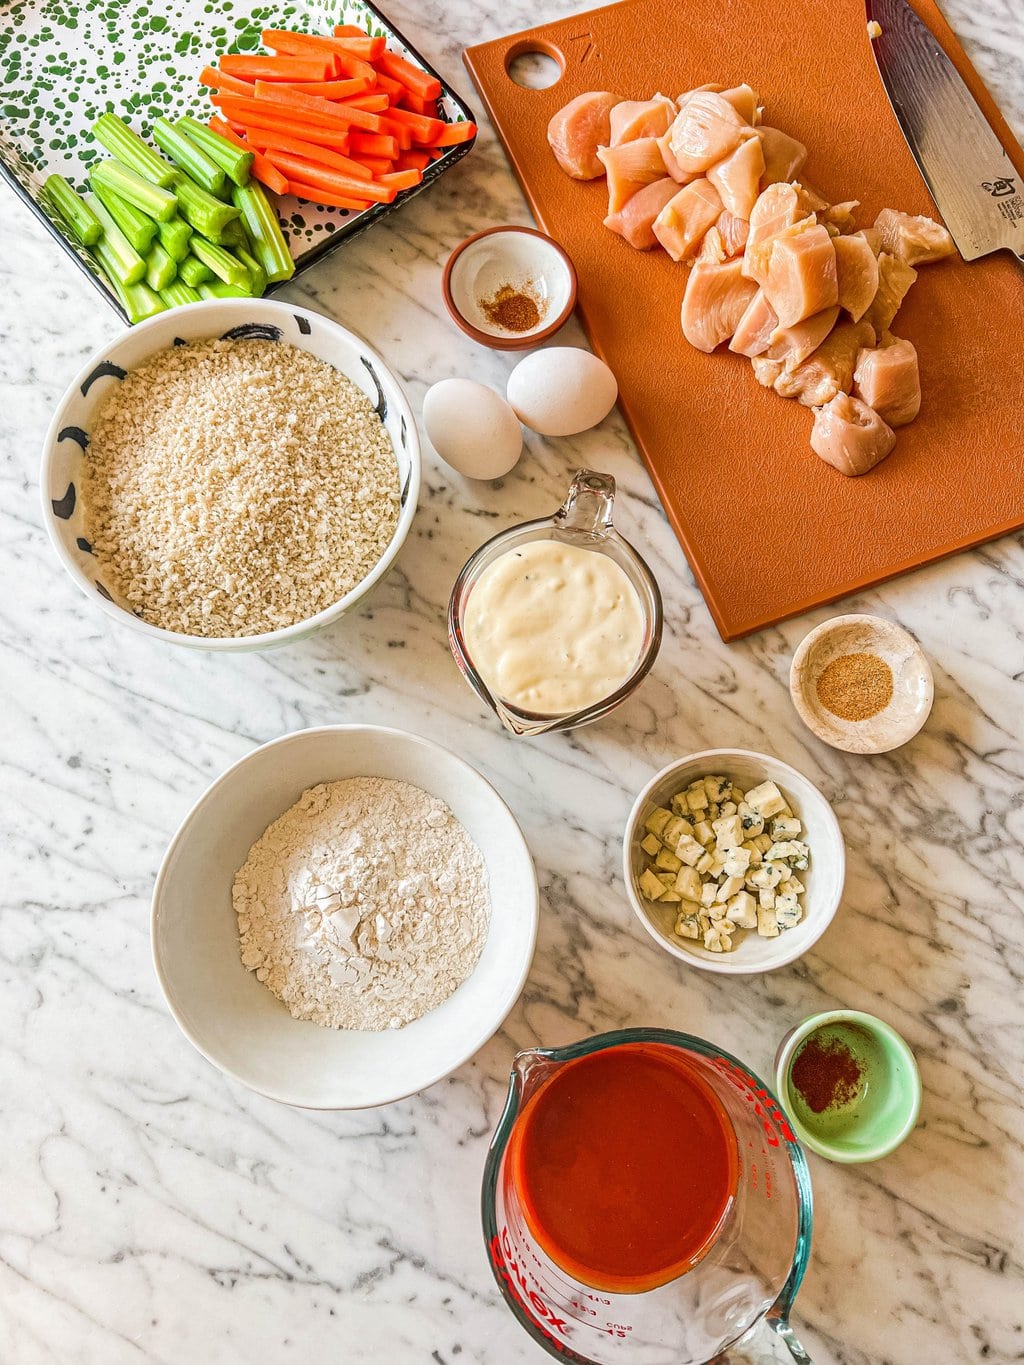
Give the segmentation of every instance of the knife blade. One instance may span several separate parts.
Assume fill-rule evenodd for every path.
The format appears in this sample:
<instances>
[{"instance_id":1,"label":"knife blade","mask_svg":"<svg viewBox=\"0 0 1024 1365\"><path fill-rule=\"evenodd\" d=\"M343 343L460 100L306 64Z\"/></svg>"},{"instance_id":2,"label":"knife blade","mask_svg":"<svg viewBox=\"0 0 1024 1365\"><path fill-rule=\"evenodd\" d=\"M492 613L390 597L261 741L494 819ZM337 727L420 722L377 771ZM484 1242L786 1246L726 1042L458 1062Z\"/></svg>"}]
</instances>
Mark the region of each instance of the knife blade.
<instances>
[{"instance_id":1,"label":"knife blade","mask_svg":"<svg viewBox=\"0 0 1024 1365\"><path fill-rule=\"evenodd\" d=\"M905 0L866 0L867 17L882 29L870 42L881 79L911 152L943 220L965 260L970 261L998 250L1009 250L1024 262L1024 183L967 86L933 34Z\"/></svg>"}]
</instances>

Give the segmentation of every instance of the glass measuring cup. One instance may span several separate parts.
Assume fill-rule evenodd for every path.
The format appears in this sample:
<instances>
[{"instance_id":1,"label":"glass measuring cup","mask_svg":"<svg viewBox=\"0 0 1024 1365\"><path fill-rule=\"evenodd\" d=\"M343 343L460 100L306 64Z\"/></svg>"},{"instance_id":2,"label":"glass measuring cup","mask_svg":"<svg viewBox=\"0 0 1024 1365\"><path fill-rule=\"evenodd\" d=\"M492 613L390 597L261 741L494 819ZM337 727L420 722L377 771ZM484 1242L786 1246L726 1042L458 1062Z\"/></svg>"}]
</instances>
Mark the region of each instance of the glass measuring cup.
<instances>
[{"instance_id":1,"label":"glass measuring cup","mask_svg":"<svg viewBox=\"0 0 1024 1365\"><path fill-rule=\"evenodd\" d=\"M574 476L564 502L552 517L526 522L502 532L483 544L466 562L453 587L448 610L449 643L457 665L470 686L514 735L534 735L550 731L573 729L600 719L628 698L648 674L660 648L663 618L661 593L649 567L633 546L614 529L612 518L616 482L611 475L580 469ZM465 612L471 594L482 573L499 557L519 545L543 539L565 542L609 557L622 569L640 600L645 628L638 657L630 674L616 691L586 708L571 713L552 715L521 710L493 692L480 674L465 641Z\"/></svg>"},{"instance_id":2,"label":"glass measuring cup","mask_svg":"<svg viewBox=\"0 0 1024 1365\"><path fill-rule=\"evenodd\" d=\"M631 1029L608 1033L560 1049L529 1049L514 1058L507 1103L488 1152L482 1190L483 1229L491 1267L505 1301L526 1331L553 1356L583 1365L682 1365L784 1359L812 1365L792 1331L788 1318L808 1262L812 1227L811 1185L805 1157L776 1098L742 1062L701 1039L664 1029ZM708 1250L689 1270L658 1288L639 1293L618 1293L595 1289L571 1277L552 1260L528 1228L508 1146L528 1100L565 1064L603 1050L638 1046L671 1051L721 1102L735 1135L739 1168L734 1193ZM672 1180L672 1152L666 1152L665 1180Z\"/></svg>"}]
</instances>

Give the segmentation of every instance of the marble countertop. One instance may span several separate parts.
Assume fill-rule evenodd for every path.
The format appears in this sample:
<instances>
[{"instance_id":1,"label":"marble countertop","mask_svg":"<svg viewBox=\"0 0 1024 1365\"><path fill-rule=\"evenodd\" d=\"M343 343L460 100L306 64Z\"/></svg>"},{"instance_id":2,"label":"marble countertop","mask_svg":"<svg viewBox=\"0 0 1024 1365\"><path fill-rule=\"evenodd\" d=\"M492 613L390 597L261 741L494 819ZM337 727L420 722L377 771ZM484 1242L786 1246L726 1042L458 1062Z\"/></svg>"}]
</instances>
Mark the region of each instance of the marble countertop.
<instances>
[{"instance_id":1,"label":"marble countertop","mask_svg":"<svg viewBox=\"0 0 1024 1365\"><path fill-rule=\"evenodd\" d=\"M829 609L723 646L618 418L582 438L529 440L522 464L499 485L467 485L427 453L419 517L394 571L359 615L312 640L276 653L221 658L161 647L111 624L79 595L52 554L38 515L38 450L52 409L77 367L119 324L10 193L0 218L0 336L3 602L0 617L0 1360L16 1365L356 1362L515 1365L544 1359L500 1303L485 1259L478 1218L479 1177L515 1050L629 1025L677 1026L737 1051L766 1077L781 1033L808 1013L841 1004L880 1013L916 1050L926 1090L920 1126L900 1151L880 1164L843 1169L811 1157L817 1217L812 1263L795 1314L816 1365L1008 1362L1024 1356L1020 1107L1024 968L1024 536L1012 536L848 600L835 610L879 612L911 629L933 662L937 701L924 732L901 752L868 761L825 748L800 725L787 696L788 661L801 638ZM536 960L523 996L502 1030L466 1067L420 1096L378 1111L349 1114L294 1112L234 1085L190 1048L165 1008L150 963L148 897L169 835L211 779L254 745L297 727L341 721L377 721L440 737L496 783L521 821L538 865L543 911ZM815 779L834 804L849 845L845 902L828 934L796 965L762 978L726 979L685 969L655 947L632 918L619 877L619 837L634 792L670 757L719 744L771 750ZM667 637L653 676L615 718L574 735L515 742L470 695L447 655L442 612L464 556L495 529L555 507L575 466L610 469L621 485L620 526L644 548L666 591ZM497 143L485 128L478 149L439 186L308 274L286 294L366 333L404 380L415 407L432 381L462 373L502 387L512 360L477 347L448 324L439 296L439 266L458 239L488 224L530 219ZM389 0L395 23L468 95L458 47L569 11L560 0L453 3L444 21L411 0ZM1019 135L1024 133L1024 18L1011 0L947 0L947 12Z\"/></svg>"}]
</instances>

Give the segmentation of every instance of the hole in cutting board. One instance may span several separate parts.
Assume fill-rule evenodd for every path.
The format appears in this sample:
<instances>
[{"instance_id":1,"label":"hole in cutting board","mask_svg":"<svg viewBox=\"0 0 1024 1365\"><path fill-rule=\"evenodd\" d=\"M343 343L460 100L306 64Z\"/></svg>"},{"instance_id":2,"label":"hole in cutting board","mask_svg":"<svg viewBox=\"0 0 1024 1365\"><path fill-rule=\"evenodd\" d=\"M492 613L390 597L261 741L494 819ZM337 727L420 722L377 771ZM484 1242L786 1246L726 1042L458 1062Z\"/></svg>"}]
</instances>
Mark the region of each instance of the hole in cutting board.
<instances>
[{"instance_id":1,"label":"hole in cutting board","mask_svg":"<svg viewBox=\"0 0 1024 1365\"><path fill-rule=\"evenodd\" d=\"M556 50L547 50L527 45L516 45L506 54L505 65L507 74L514 83L526 89L547 89L557 83L564 71L564 64Z\"/></svg>"}]
</instances>

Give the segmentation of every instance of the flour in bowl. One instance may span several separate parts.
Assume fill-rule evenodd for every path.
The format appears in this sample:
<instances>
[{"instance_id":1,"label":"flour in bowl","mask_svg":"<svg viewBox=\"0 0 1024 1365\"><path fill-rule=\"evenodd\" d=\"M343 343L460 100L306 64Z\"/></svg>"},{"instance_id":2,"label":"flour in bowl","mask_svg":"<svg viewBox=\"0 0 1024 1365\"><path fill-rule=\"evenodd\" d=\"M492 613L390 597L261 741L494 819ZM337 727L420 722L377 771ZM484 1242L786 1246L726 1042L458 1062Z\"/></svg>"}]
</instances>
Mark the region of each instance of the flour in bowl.
<instances>
[{"instance_id":1,"label":"flour in bowl","mask_svg":"<svg viewBox=\"0 0 1024 1365\"><path fill-rule=\"evenodd\" d=\"M234 880L232 895L238 921L242 962L298 1017L327 1027L374 1031L402 1027L442 1003L467 979L480 957L489 927L490 905L487 871L478 848L444 802L407 782L361 776L311 787L257 839Z\"/></svg>"}]
</instances>

